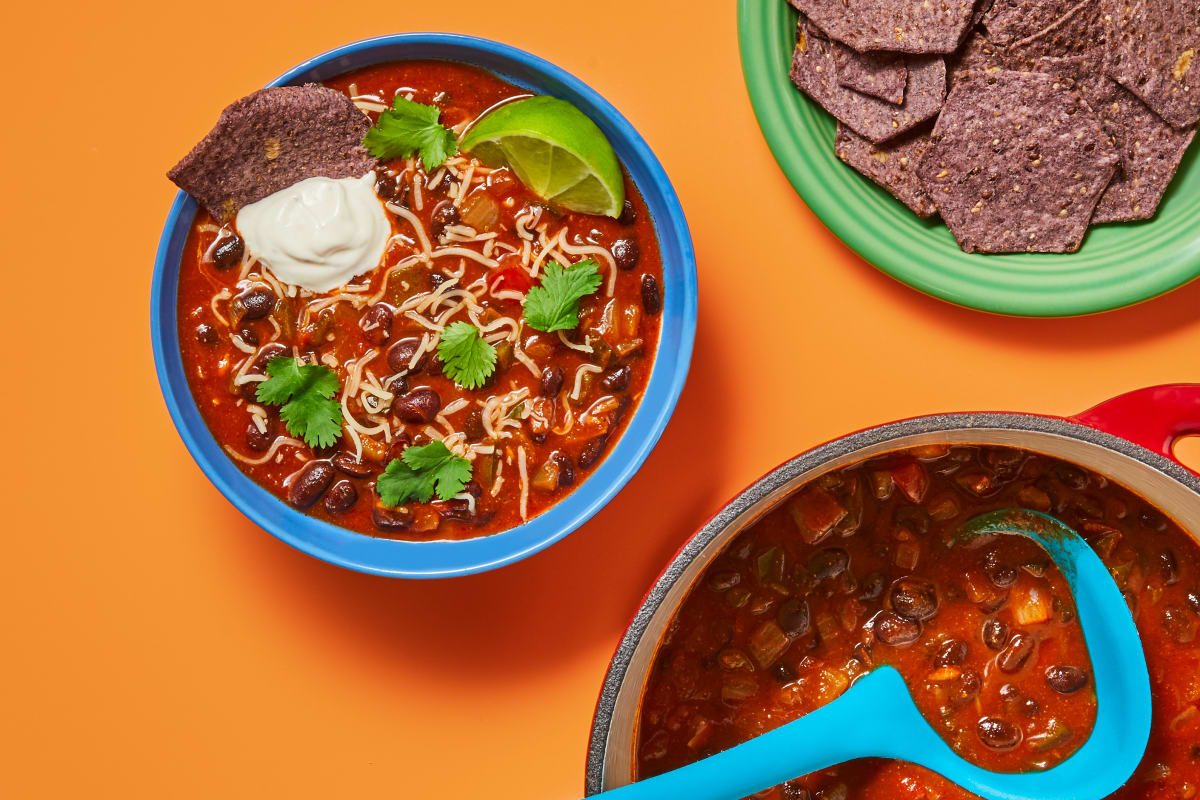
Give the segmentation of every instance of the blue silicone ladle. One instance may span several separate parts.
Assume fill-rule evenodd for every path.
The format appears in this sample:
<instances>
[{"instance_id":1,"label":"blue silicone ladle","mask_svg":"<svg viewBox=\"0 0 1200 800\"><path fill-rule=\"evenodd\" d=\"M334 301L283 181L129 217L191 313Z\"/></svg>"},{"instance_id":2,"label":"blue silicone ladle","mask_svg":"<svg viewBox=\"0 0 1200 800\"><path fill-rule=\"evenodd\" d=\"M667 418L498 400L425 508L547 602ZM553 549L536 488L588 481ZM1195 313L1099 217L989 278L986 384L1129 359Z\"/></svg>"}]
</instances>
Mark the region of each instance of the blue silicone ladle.
<instances>
[{"instance_id":1,"label":"blue silicone ladle","mask_svg":"<svg viewBox=\"0 0 1200 800\"><path fill-rule=\"evenodd\" d=\"M991 534L1016 534L1035 540L1048 552L1070 584L1089 655L1098 705L1094 727L1087 741L1065 761L1045 771L1000 774L977 767L955 753L920 714L900 675L892 666L880 666L858 680L838 699L772 731L688 766L593 796L615 800L736 800L814 771L859 758L880 757L903 760L929 768L971 792L990 800L1102 800L1126 782L1143 756L1150 730L1151 698L1148 674L1139 636L1124 599L1103 563L1075 531L1050 516L1026 510L1004 510L975 517L958 532L962 539Z\"/></svg>"}]
</instances>

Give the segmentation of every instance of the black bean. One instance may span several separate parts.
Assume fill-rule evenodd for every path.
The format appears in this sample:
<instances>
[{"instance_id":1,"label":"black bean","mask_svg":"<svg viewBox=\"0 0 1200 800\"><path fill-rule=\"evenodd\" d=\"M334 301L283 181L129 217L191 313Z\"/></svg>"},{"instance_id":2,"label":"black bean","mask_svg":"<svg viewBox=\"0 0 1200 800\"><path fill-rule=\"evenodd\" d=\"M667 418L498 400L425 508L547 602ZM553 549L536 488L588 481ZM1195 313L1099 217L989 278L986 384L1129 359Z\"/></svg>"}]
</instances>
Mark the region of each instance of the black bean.
<instances>
[{"instance_id":1,"label":"black bean","mask_svg":"<svg viewBox=\"0 0 1200 800\"><path fill-rule=\"evenodd\" d=\"M1159 555L1158 561L1161 574L1166 585L1173 585L1179 582L1179 573L1177 561L1173 551L1169 549L1165 549Z\"/></svg>"},{"instance_id":2,"label":"black bean","mask_svg":"<svg viewBox=\"0 0 1200 800\"><path fill-rule=\"evenodd\" d=\"M559 365L543 368L540 380L540 394L544 397L555 397L561 389L564 382L565 376L563 368Z\"/></svg>"},{"instance_id":3,"label":"black bean","mask_svg":"<svg viewBox=\"0 0 1200 800\"><path fill-rule=\"evenodd\" d=\"M1054 690L1062 694L1071 694L1083 688L1088 682L1088 674L1076 666L1055 665L1045 669L1045 678L1048 685Z\"/></svg>"},{"instance_id":4,"label":"black bean","mask_svg":"<svg viewBox=\"0 0 1200 800\"><path fill-rule=\"evenodd\" d=\"M399 340L390 346L387 352L387 363L393 373L415 374L421 372L426 360L426 355L422 354L416 365L410 368L410 364L414 356L421 347L422 339L418 337L407 337Z\"/></svg>"},{"instance_id":5,"label":"black bean","mask_svg":"<svg viewBox=\"0 0 1200 800\"><path fill-rule=\"evenodd\" d=\"M627 364L610 371L601 381L602 386L608 391L613 392L618 392L623 391L628 388L631 377L631 368Z\"/></svg>"},{"instance_id":6,"label":"black bean","mask_svg":"<svg viewBox=\"0 0 1200 800\"><path fill-rule=\"evenodd\" d=\"M475 409L468 414L463 425L463 430L469 442L477 442L482 440L487 437L487 432L482 420L482 409Z\"/></svg>"},{"instance_id":7,"label":"black bean","mask_svg":"<svg viewBox=\"0 0 1200 800\"><path fill-rule=\"evenodd\" d=\"M372 521L377 529L387 532L394 532L407 530L411 526L413 519L412 511L404 507L389 508L376 504L372 511Z\"/></svg>"},{"instance_id":8,"label":"black bean","mask_svg":"<svg viewBox=\"0 0 1200 800\"><path fill-rule=\"evenodd\" d=\"M621 238L613 242L610 249L615 262L618 268L624 271L632 270L640 259L640 249L637 241L631 238Z\"/></svg>"},{"instance_id":9,"label":"black bean","mask_svg":"<svg viewBox=\"0 0 1200 800\"><path fill-rule=\"evenodd\" d=\"M216 242L212 252L213 261L218 270L228 270L240 265L244 254L244 241L235 233L230 233L221 236Z\"/></svg>"},{"instance_id":10,"label":"black bean","mask_svg":"<svg viewBox=\"0 0 1200 800\"><path fill-rule=\"evenodd\" d=\"M892 611L882 611L874 617L873 628L876 638L883 644L893 646L901 646L909 644L919 638L921 630L919 622L900 616Z\"/></svg>"},{"instance_id":11,"label":"black bean","mask_svg":"<svg viewBox=\"0 0 1200 800\"><path fill-rule=\"evenodd\" d=\"M980 740L988 747L998 750L1009 750L1019 744L1022 738L1022 733L1019 727L1004 719L995 717L983 717L978 721L977 730Z\"/></svg>"},{"instance_id":12,"label":"black bean","mask_svg":"<svg viewBox=\"0 0 1200 800\"><path fill-rule=\"evenodd\" d=\"M621 213L618 218L619 223L627 226L632 225L636 222L637 214L635 207L631 200L626 199L623 204Z\"/></svg>"},{"instance_id":13,"label":"black bean","mask_svg":"<svg viewBox=\"0 0 1200 800\"><path fill-rule=\"evenodd\" d=\"M1169 605L1163 609L1161 617L1163 627L1172 641L1177 644L1187 644L1195 640L1196 630L1195 622L1184 609L1176 605Z\"/></svg>"},{"instance_id":14,"label":"black bean","mask_svg":"<svg viewBox=\"0 0 1200 800\"><path fill-rule=\"evenodd\" d=\"M405 422L416 423L427 423L432 421L436 416L442 405L440 397L437 392L428 387L419 387L395 399L392 406L392 413Z\"/></svg>"},{"instance_id":15,"label":"black bean","mask_svg":"<svg viewBox=\"0 0 1200 800\"><path fill-rule=\"evenodd\" d=\"M195 331L195 336L197 341L202 344L209 345L214 345L218 340L218 336L216 330L211 326L203 323L198 325Z\"/></svg>"},{"instance_id":16,"label":"black bean","mask_svg":"<svg viewBox=\"0 0 1200 800\"><path fill-rule=\"evenodd\" d=\"M259 351L252 366L252 370L260 373L264 371L269 361L275 358L288 354L289 350L286 346L278 342L272 342L262 347Z\"/></svg>"},{"instance_id":17,"label":"black bean","mask_svg":"<svg viewBox=\"0 0 1200 800\"><path fill-rule=\"evenodd\" d=\"M431 217L431 230L434 237L439 237L447 226L459 224L461 218L459 209L451 201L444 201L436 206Z\"/></svg>"},{"instance_id":18,"label":"black bean","mask_svg":"<svg viewBox=\"0 0 1200 800\"><path fill-rule=\"evenodd\" d=\"M237 332L237 336L248 345L256 348L260 343L260 339L257 333L254 329L247 327L243 327Z\"/></svg>"},{"instance_id":19,"label":"black bean","mask_svg":"<svg viewBox=\"0 0 1200 800\"><path fill-rule=\"evenodd\" d=\"M399 375L390 379L387 385L387 390L395 397L403 395L407 393L409 389L409 382L406 376Z\"/></svg>"},{"instance_id":20,"label":"black bean","mask_svg":"<svg viewBox=\"0 0 1200 800\"><path fill-rule=\"evenodd\" d=\"M968 646L965 641L958 639L950 639L943 642L939 647L934 657L934 665L940 667L961 665L965 662L968 654Z\"/></svg>"},{"instance_id":21,"label":"black bean","mask_svg":"<svg viewBox=\"0 0 1200 800\"><path fill-rule=\"evenodd\" d=\"M807 563L807 569L814 578L819 581L838 577L845 572L849 565L850 557L845 549L837 547L830 547L815 552L809 559Z\"/></svg>"},{"instance_id":22,"label":"black bean","mask_svg":"<svg viewBox=\"0 0 1200 800\"><path fill-rule=\"evenodd\" d=\"M555 462L559 468L558 483L558 487L572 486L575 482L575 475L574 466L569 455L565 451L557 450L549 455L549 459Z\"/></svg>"},{"instance_id":23,"label":"black bean","mask_svg":"<svg viewBox=\"0 0 1200 800\"><path fill-rule=\"evenodd\" d=\"M982 629L982 638L985 644L990 649L1000 651L1004 646L1008 637L1007 625L1001 620L994 618L990 618L984 621Z\"/></svg>"},{"instance_id":24,"label":"black bean","mask_svg":"<svg viewBox=\"0 0 1200 800\"><path fill-rule=\"evenodd\" d=\"M1001 671L1008 673L1015 673L1021 669L1033 653L1035 646L1035 642L1032 637L1022 633L1015 633L1005 647L997 656L997 665Z\"/></svg>"},{"instance_id":25,"label":"black bean","mask_svg":"<svg viewBox=\"0 0 1200 800\"><path fill-rule=\"evenodd\" d=\"M958 677L950 683L947 701L955 708L961 707L975 700L982 688L982 679L977 671L970 669L964 669Z\"/></svg>"},{"instance_id":26,"label":"black bean","mask_svg":"<svg viewBox=\"0 0 1200 800\"><path fill-rule=\"evenodd\" d=\"M472 520L474 514L471 510L469 503L465 500L452 500L440 506L439 513L442 519L463 522L468 522Z\"/></svg>"},{"instance_id":27,"label":"black bean","mask_svg":"<svg viewBox=\"0 0 1200 800\"><path fill-rule=\"evenodd\" d=\"M358 496L357 490L351 481L343 479L333 485L326 494L324 500L324 507L330 513L340 513L349 509L357 502Z\"/></svg>"},{"instance_id":28,"label":"black bean","mask_svg":"<svg viewBox=\"0 0 1200 800\"><path fill-rule=\"evenodd\" d=\"M884 576L877 571L868 575L862 583L862 590L859 596L860 600L870 601L879 598L884 591L886 582Z\"/></svg>"},{"instance_id":29,"label":"black bean","mask_svg":"<svg viewBox=\"0 0 1200 800\"><path fill-rule=\"evenodd\" d=\"M603 436L589 440L583 447L578 458L578 463L580 467L587 468L593 465L600 457L603 453L606 445L607 436Z\"/></svg>"},{"instance_id":30,"label":"black bean","mask_svg":"<svg viewBox=\"0 0 1200 800\"><path fill-rule=\"evenodd\" d=\"M397 175L385 170L380 170L376 179L375 188L376 194L381 198L385 200L393 200L399 192L399 188L397 180Z\"/></svg>"},{"instance_id":31,"label":"black bean","mask_svg":"<svg viewBox=\"0 0 1200 800\"><path fill-rule=\"evenodd\" d=\"M1000 588L1007 588L1012 586L1016 581L1017 577L1017 573L1015 569L1005 566L997 565L992 567L985 569L985 573L990 581L996 586Z\"/></svg>"},{"instance_id":32,"label":"black bean","mask_svg":"<svg viewBox=\"0 0 1200 800\"><path fill-rule=\"evenodd\" d=\"M647 315L653 316L658 314L662 308L662 300L658 282L654 275L648 274L643 274L641 282L641 297L643 309Z\"/></svg>"},{"instance_id":33,"label":"black bean","mask_svg":"<svg viewBox=\"0 0 1200 800\"><path fill-rule=\"evenodd\" d=\"M291 503L299 508L307 508L313 505L321 496L333 481L335 476L334 469L328 461L320 460L310 462L303 467L293 480L288 490L288 498Z\"/></svg>"},{"instance_id":34,"label":"black bean","mask_svg":"<svg viewBox=\"0 0 1200 800\"><path fill-rule=\"evenodd\" d=\"M265 432L260 430L252 420L247 426L246 435L246 442L249 449L256 452L262 452L266 451L274 440L274 436L271 433L269 422L266 426L268 428Z\"/></svg>"},{"instance_id":35,"label":"black bean","mask_svg":"<svg viewBox=\"0 0 1200 800\"><path fill-rule=\"evenodd\" d=\"M379 346L390 337L393 321L393 314L388 306L381 304L374 304L367 309L362 318L360 326L366 339Z\"/></svg>"},{"instance_id":36,"label":"black bean","mask_svg":"<svg viewBox=\"0 0 1200 800\"><path fill-rule=\"evenodd\" d=\"M1168 522L1165 516L1153 509L1149 508L1143 508L1137 517L1143 526L1155 531L1162 532L1166 530Z\"/></svg>"},{"instance_id":37,"label":"black bean","mask_svg":"<svg viewBox=\"0 0 1200 800\"><path fill-rule=\"evenodd\" d=\"M256 320L266 317L274 308L276 304L276 298L271 290L260 287L250 290L238 296L236 300L241 306L244 312L242 316L242 320Z\"/></svg>"},{"instance_id":38,"label":"black bean","mask_svg":"<svg viewBox=\"0 0 1200 800\"><path fill-rule=\"evenodd\" d=\"M779 662L771 668L771 675L779 684L787 684L796 680L797 674L793 669L783 662Z\"/></svg>"},{"instance_id":39,"label":"black bean","mask_svg":"<svg viewBox=\"0 0 1200 800\"><path fill-rule=\"evenodd\" d=\"M1076 467L1068 465L1059 465L1054 472L1058 478L1073 489L1080 490L1087 488L1089 483L1089 477L1086 472Z\"/></svg>"},{"instance_id":40,"label":"black bean","mask_svg":"<svg viewBox=\"0 0 1200 800\"><path fill-rule=\"evenodd\" d=\"M385 463L389 463L393 460L401 458L405 449L411 444L411 438L405 433L401 431L393 440L390 446L389 446Z\"/></svg>"},{"instance_id":41,"label":"black bean","mask_svg":"<svg viewBox=\"0 0 1200 800\"><path fill-rule=\"evenodd\" d=\"M364 478L372 474L373 470L371 465L357 459L349 453L343 452L336 455L332 458L332 465L342 472L353 477Z\"/></svg>"},{"instance_id":42,"label":"black bean","mask_svg":"<svg viewBox=\"0 0 1200 800\"><path fill-rule=\"evenodd\" d=\"M802 598L791 598L780 605L777 615L777 623L785 634L799 636L808 632L811 625L810 609L806 599Z\"/></svg>"},{"instance_id":43,"label":"black bean","mask_svg":"<svg viewBox=\"0 0 1200 800\"><path fill-rule=\"evenodd\" d=\"M892 586L890 596L892 610L902 617L918 621L928 620L937 613L939 601L936 587L928 580L911 576L898 579Z\"/></svg>"},{"instance_id":44,"label":"black bean","mask_svg":"<svg viewBox=\"0 0 1200 800\"><path fill-rule=\"evenodd\" d=\"M1191 591L1186 594L1186 599L1188 606L1195 614L1200 615L1200 592Z\"/></svg>"}]
</instances>

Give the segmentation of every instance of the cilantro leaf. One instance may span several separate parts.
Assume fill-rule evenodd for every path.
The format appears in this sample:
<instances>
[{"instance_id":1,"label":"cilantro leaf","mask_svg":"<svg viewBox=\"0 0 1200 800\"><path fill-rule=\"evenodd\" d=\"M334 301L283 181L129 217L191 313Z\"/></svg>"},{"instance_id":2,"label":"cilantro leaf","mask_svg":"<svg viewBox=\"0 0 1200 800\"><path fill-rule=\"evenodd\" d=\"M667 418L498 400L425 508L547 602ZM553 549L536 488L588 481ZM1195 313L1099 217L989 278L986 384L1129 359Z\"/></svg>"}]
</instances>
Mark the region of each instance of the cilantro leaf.
<instances>
[{"instance_id":1,"label":"cilantro leaf","mask_svg":"<svg viewBox=\"0 0 1200 800\"><path fill-rule=\"evenodd\" d=\"M590 258L565 268L553 260L547 263L541 284L528 292L524 308L524 318L530 327L546 332L575 329L579 323L579 301L584 297L597 291L602 283L597 263Z\"/></svg>"},{"instance_id":2,"label":"cilantro leaf","mask_svg":"<svg viewBox=\"0 0 1200 800\"><path fill-rule=\"evenodd\" d=\"M495 370L497 356L495 347L484 340L475 326L468 322L458 321L449 325L442 331L438 345L438 354L442 362L445 374L461 386L468 389L480 388Z\"/></svg>"},{"instance_id":3,"label":"cilantro leaf","mask_svg":"<svg viewBox=\"0 0 1200 800\"><path fill-rule=\"evenodd\" d=\"M426 503L436 494L440 500L449 500L461 492L472 476L472 465L470 461L454 454L439 440L423 446L410 446L405 449L400 459L393 459L376 481L376 491L384 506L395 506L411 499Z\"/></svg>"},{"instance_id":4,"label":"cilantro leaf","mask_svg":"<svg viewBox=\"0 0 1200 800\"><path fill-rule=\"evenodd\" d=\"M289 355L270 359L266 367L268 379L260 383L256 391L258 402L280 406L280 416L291 434L302 438L311 447L329 447L341 436L342 414L340 404L334 398L340 388L337 376L330 368L320 365L302 365Z\"/></svg>"},{"instance_id":5,"label":"cilantro leaf","mask_svg":"<svg viewBox=\"0 0 1200 800\"><path fill-rule=\"evenodd\" d=\"M395 96L392 109L381 112L375 125L368 130L363 140L364 147L374 156L381 159L407 158L418 150L426 172L439 166L450 156L458 152L457 137L455 133L439 123L440 109L436 106L417 103L402 96Z\"/></svg>"}]
</instances>

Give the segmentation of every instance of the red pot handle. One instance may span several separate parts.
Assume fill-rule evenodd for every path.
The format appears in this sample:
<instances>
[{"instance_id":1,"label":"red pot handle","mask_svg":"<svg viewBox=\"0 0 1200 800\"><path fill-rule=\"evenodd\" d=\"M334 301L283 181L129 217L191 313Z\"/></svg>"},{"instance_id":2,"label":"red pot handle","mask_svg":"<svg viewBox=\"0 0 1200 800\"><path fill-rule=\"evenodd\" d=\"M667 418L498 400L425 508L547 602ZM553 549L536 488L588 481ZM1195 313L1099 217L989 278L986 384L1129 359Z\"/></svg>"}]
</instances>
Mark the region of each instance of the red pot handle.
<instances>
[{"instance_id":1,"label":"red pot handle","mask_svg":"<svg viewBox=\"0 0 1200 800\"><path fill-rule=\"evenodd\" d=\"M1172 453L1175 445L1183 436L1200 434L1200 384L1172 384L1146 388L1116 397L1072 418L1076 421L1126 439L1163 455L1179 463Z\"/></svg>"}]
</instances>

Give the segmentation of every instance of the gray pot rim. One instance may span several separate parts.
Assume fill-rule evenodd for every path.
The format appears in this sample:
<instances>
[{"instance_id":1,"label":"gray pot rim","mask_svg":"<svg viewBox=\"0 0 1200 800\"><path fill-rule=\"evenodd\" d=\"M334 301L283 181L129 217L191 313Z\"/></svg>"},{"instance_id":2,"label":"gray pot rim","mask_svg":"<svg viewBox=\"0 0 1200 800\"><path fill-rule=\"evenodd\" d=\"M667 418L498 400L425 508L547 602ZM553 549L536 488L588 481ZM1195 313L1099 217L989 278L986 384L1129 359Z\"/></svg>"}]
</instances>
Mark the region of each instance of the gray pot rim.
<instances>
[{"instance_id":1,"label":"gray pot rim","mask_svg":"<svg viewBox=\"0 0 1200 800\"><path fill-rule=\"evenodd\" d=\"M1117 452L1164 474L1183 485L1200 497L1200 477L1173 460L1123 438L1066 418L1032 414L990 412L930 415L884 424L844 436L804 452L768 472L734 497L688 540L665 568L643 600L615 651L606 674L595 710L587 754L585 777L585 795L590 796L602 790L605 753L618 693L627 675L630 661L652 618L687 567L705 548L744 512L798 476L830 461L866 448L906 436L972 429L1008 429L1055 435L1096 445Z\"/></svg>"}]
</instances>

